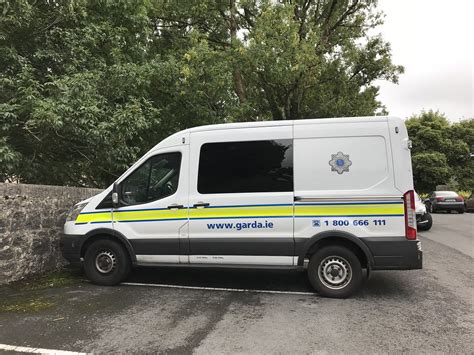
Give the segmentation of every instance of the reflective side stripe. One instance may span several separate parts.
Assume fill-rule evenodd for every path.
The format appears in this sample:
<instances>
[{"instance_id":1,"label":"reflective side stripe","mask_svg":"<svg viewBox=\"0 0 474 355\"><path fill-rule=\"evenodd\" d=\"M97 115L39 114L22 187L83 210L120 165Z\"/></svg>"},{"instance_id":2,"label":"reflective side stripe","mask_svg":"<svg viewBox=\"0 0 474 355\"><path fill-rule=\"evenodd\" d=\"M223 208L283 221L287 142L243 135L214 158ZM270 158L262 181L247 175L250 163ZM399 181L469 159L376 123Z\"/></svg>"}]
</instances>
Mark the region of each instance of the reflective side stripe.
<instances>
[{"instance_id":1,"label":"reflective side stripe","mask_svg":"<svg viewBox=\"0 0 474 355\"><path fill-rule=\"evenodd\" d=\"M183 220L189 219L194 220L216 219L257 218L290 218L294 216L299 218L310 217L348 217L352 216L356 217L367 216L399 216L404 214L404 207L402 203L373 202L374 203L358 203L356 202L352 204L348 203L326 204L305 204L285 205L277 205L273 204L269 205L229 206L215 206L211 208L195 208L175 210L176 209L150 209L122 210L114 212L114 220L118 222L142 222ZM104 212L94 213L86 212L80 214L75 222L76 224L99 223L104 223L111 222L112 218L111 212Z\"/></svg>"},{"instance_id":2,"label":"reflective side stripe","mask_svg":"<svg viewBox=\"0 0 474 355\"><path fill-rule=\"evenodd\" d=\"M110 222L112 217L112 215L110 211L107 212L97 213L92 214L80 213L75 222L77 224L82 224L94 222Z\"/></svg>"},{"instance_id":3,"label":"reflective side stripe","mask_svg":"<svg viewBox=\"0 0 474 355\"><path fill-rule=\"evenodd\" d=\"M247 217L251 218L256 217L291 217L293 214L293 206L260 206L252 207L254 206L229 208L208 208L190 209L189 214L191 219L197 218L202 219L211 218L237 218L235 217L243 218Z\"/></svg>"},{"instance_id":4,"label":"reflective side stripe","mask_svg":"<svg viewBox=\"0 0 474 355\"><path fill-rule=\"evenodd\" d=\"M348 216L352 215L356 216L367 215L403 215L404 211L404 207L403 204L362 204L364 205L359 204L355 205L295 205L295 217L304 216L313 216L317 215L326 216Z\"/></svg>"},{"instance_id":5,"label":"reflective side stripe","mask_svg":"<svg viewBox=\"0 0 474 355\"><path fill-rule=\"evenodd\" d=\"M185 209L178 209L180 210L172 209L167 209L165 210L155 210L133 211L120 211L114 212L114 220L120 222L132 221L149 220L170 220L187 219L188 215L188 211Z\"/></svg>"}]
</instances>

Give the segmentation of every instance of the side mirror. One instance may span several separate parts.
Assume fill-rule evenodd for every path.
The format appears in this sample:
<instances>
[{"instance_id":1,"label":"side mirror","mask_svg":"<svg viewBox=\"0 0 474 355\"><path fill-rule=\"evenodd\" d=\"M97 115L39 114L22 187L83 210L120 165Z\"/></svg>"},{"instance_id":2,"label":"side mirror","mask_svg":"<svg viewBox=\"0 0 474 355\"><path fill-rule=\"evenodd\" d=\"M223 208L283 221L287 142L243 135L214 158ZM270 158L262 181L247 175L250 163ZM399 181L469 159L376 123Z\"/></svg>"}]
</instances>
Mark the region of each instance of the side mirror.
<instances>
[{"instance_id":1,"label":"side mirror","mask_svg":"<svg viewBox=\"0 0 474 355\"><path fill-rule=\"evenodd\" d=\"M112 204L114 208L117 208L119 205L119 198L118 187L117 183L114 183L112 190L112 196L111 194L112 200Z\"/></svg>"}]
</instances>

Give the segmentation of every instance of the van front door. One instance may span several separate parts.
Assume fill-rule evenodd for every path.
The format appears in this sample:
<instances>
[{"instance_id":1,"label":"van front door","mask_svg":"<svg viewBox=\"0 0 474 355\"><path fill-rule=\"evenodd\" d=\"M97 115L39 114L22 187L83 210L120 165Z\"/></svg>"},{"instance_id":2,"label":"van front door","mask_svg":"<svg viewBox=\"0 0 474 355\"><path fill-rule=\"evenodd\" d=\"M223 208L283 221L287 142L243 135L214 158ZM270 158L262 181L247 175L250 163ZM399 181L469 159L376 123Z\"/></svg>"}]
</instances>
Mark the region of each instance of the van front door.
<instances>
[{"instance_id":1,"label":"van front door","mask_svg":"<svg viewBox=\"0 0 474 355\"><path fill-rule=\"evenodd\" d=\"M134 170L118 183L120 202L120 207L113 211L114 229L126 237L130 242L136 255L138 264L173 263L180 263L180 231L187 228L188 214L187 206L188 192L188 144L161 150L150 156ZM187 257L181 261L187 262ZM187 245L187 233L185 241Z\"/></svg>"},{"instance_id":2,"label":"van front door","mask_svg":"<svg viewBox=\"0 0 474 355\"><path fill-rule=\"evenodd\" d=\"M189 263L200 263L260 265L294 265L293 216L293 148L291 126L281 124L273 127L245 129L241 128L191 133L190 164L189 227Z\"/></svg>"}]
</instances>

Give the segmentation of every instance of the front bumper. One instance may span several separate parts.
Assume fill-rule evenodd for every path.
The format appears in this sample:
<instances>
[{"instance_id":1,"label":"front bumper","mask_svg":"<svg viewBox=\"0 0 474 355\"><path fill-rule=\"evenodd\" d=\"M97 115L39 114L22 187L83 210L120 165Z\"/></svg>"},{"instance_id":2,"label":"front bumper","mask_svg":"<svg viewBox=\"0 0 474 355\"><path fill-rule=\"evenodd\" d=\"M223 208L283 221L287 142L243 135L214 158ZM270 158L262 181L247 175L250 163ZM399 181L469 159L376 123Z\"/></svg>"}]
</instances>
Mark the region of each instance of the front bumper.
<instances>
[{"instance_id":1,"label":"front bumper","mask_svg":"<svg viewBox=\"0 0 474 355\"><path fill-rule=\"evenodd\" d=\"M418 240L408 240L404 237L366 237L368 238L360 238L367 246L371 252L374 260L373 270L399 270L422 269L422 255L421 242Z\"/></svg>"},{"instance_id":2,"label":"front bumper","mask_svg":"<svg viewBox=\"0 0 474 355\"><path fill-rule=\"evenodd\" d=\"M422 213L418 214L417 212L416 217L416 221L417 225L424 224L428 223L428 219L426 217L427 213Z\"/></svg>"},{"instance_id":3,"label":"front bumper","mask_svg":"<svg viewBox=\"0 0 474 355\"><path fill-rule=\"evenodd\" d=\"M81 249L86 236L83 235L62 234L60 241L60 247L63 257L68 261L73 264L79 264L81 261Z\"/></svg>"}]
</instances>

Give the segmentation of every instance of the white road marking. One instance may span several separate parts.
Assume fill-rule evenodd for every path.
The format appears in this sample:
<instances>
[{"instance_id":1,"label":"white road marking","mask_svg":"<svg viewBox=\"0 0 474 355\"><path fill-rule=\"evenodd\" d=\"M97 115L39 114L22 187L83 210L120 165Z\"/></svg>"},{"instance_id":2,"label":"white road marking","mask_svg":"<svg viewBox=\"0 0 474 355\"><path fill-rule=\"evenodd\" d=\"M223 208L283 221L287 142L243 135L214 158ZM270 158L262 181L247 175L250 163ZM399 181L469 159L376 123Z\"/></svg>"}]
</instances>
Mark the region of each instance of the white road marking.
<instances>
[{"instance_id":1,"label":"white road marking","mask_svg":"<svg viewBox=\"0 0 474 355\"><path fill-rule=\"evenodd\" d=\"M138 283L128 282L122 282L121 285L132 286L158 287L163 288L189 289L194 290L220 291L236 292L255 293L283 294L296 295L316 295L316 293L310 292L287 291L265 290L241 289L230 288L210 287L186 286L177 285L161 284Z\"/></svg>"},{"instance_id":2,"label":"white road marking","mask_svg":"<svg viewBox=\"0 0 474 355\"><path fill-rule=\"evenodd\" d=\"M63 355L84 355L88 353L75 352L71 351L57 350L51 349L37 348L31 347L15 346L4 344L0 344L0 350L19 352L28 353L50 354Z\"/></svg>"}]
</instances>

